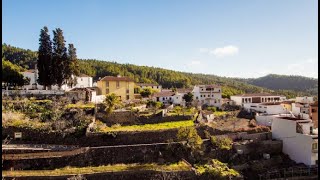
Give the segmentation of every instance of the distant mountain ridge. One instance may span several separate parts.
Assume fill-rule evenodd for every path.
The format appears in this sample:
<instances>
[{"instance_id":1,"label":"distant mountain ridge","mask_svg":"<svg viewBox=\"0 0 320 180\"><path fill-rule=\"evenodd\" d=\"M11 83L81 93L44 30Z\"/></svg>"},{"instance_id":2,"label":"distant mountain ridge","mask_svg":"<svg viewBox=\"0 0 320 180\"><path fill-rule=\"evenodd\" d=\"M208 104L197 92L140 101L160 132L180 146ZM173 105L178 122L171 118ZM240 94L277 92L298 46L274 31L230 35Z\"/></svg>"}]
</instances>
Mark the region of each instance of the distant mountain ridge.
<instances>
[{"instance_id":1,"label":"distant mountain ridge","mask_svg":"<svg viewBox=\"0 0 320 180\"><path fill-rule=\"evenodd\" d=\"M263 87L274 90L288 90L303 91L307 91L312 93L316 93L318 88L318 79L301 76L295 75L284 75L270 74L265 76L257 78L253 78L245 79L243 81L253 85Z\"/></svg>"},{"instance_id":2,"label":"distant mountain ridge","mask_svg":"<svg viewBox=\"0 0 320 180\"><path fill-rule=\"evenodd\" d=\"M160 68L144 66L140 66L131 64L118 64L120 63L106 61L89 59L88 60L80 59L79 58L80 72L92 76L95 80L108 75L114 76L119 74L123 76L127 76L133 79L137 82L146 83L156 83L160 84L165 88L170 88L177 87L175 88L189 87L196 84L218 84L222 86L223 93L223 97L229 97L232 95L246 93L251 93L268 92L287 96L289 98L299 95L309 95L318 96L317 86L318 88L318 80L301 76L270 75L258 78L250 79L223 77L213 75L182 72ZM9 60L11 62L27 69L34 68L37 58L37 52L4 44L2 44L2 58Z\"/></svg>"}]
</instances>

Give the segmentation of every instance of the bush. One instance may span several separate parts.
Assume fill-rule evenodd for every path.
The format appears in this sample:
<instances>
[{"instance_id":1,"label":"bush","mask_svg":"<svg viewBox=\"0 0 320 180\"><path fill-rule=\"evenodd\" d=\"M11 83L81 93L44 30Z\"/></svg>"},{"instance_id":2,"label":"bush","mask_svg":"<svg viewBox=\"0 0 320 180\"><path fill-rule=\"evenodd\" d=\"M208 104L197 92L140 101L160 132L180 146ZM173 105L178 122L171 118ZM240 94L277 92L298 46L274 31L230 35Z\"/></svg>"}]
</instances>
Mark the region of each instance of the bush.
<instances>
[{"instance_id":1,"label":"bush","mask_svg":"<svg viewBox=\"0 0 320 180\"><path fill-rule=\"evenodd\" d=\"M186 148L191 150L193 152L198 151L202 149L202 144L203 142L201 138L197 133L196 129L193 127L183 127L178 130L177 137L178 141L186 141L186 143L184 144Z\"/></svg>"},{"instance_id":2,"label":"bush","mask_svg":"<svg viewBox=\"0 0 320 180\"><path fill-rule=\"evenodd\" d=\"M239 177L240 175L237 171L228 167L227 164L223 163L216 159L212 159L208 164L202 165L196 165L196 171L198 175L205 177L208 179L227 180L234 177Z\"/></svg>"},{"instance_id":3,"label":"bush","mask_svg":"<svg viewBox=\"0 0 320 180\"><path fill-rule=\"evenodd\" d=\"M211 142L213 146L217 147L222 150L230 150L232 147L232 143L233 143L232 139L231 139L227 137L219 137L211 136Z\"/></svg>"}]
</instances>

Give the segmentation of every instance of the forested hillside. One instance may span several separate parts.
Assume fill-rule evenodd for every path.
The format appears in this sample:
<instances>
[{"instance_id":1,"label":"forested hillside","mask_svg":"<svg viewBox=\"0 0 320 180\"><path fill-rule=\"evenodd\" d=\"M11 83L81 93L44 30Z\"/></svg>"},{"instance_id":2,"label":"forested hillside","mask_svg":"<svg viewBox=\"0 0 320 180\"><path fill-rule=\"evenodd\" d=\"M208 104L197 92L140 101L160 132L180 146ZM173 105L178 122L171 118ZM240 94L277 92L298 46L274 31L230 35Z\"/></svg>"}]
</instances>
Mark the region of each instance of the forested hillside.
<instances>
[{"instance_id":1,"label":"forested hillside","mask_svg":"<svg viewBox=\"0 0 320 180\"><path fill-rule=\"evenodd\" d=\"M267 92L272 92L287 96L289 98L296 96L299 92L299 95L311 95L312 92L303 91L305 92L291 91L296 90L294 86L285 90L277 90L273 91L265 87L260 87L256 84L254 84L252 79L243 79L220 77L215 75L197 74L176 71L159 68L143 66L139 66L130 64L120 64L115 62L111 62L99 60L85 59L79 59L79 64L80 72L92 76L96 80L102 77L109 75L115 76L119 74L123 76L128 76L132 78L137 82L148 83L159 83L165 88L174 88L189 87L196 84L220 84L223 89L223 96L228 97L231 95L244 93ZM3 44L2 47L3 58L23 67L28 68L33 68L37 58L37 53L33 51L15 47ZM286 87L290 87L289 83Z\"/></svg>"},{"instance_id":2,"label":"forested hillside","mask_svg":"<svg viewBox=\"0 0 320 180\"><path fill-rule=\"evenodd\" d=\"M285 90L306 91L314 94L317 93L318 85L318 79L311 78L300 76L286 75L282 75L270 74L268 75L263 77L252 79L254 78L248 79L244 79L244 82L246 82L250 84L274 90L281 90L279 89Z\"/></svg>"}]
</instances>

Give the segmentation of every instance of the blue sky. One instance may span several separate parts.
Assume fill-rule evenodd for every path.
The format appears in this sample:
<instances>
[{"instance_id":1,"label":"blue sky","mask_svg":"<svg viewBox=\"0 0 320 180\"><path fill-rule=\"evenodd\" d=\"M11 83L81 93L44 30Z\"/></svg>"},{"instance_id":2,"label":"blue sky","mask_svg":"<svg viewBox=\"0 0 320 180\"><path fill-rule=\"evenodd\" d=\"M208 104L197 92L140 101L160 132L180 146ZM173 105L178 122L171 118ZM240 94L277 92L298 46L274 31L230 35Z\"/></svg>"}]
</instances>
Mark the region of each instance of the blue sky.
<instances>
[{"instance_id":1,"label":"blue sky","mask_svg":"<svg viewBox=\"0 0 320 180\"><path fill-rule=\"evenodd\" d=\"M67 43L73 43L77 49L78 58L87 58L158 67L182 71L232 77L260 77L270 73L318 77L318 0L203 0L199 1L193 0L130 0L111 1L105 0L62 0L48 1L30 0L26 1L16 0L2 0L2 34L3 42L18 47L34 50L38 49L40 29L46 25L51 32L55 28L63 29Z\"/></svg>"}]
</instances>

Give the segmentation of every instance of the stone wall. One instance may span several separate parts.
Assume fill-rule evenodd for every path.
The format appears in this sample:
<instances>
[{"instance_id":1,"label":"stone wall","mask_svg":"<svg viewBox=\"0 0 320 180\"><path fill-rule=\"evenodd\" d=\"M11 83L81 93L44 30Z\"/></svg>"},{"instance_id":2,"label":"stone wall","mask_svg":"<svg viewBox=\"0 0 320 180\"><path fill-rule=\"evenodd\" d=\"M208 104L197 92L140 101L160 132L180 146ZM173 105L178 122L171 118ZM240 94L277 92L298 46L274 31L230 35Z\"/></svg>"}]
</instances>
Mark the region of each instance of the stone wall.
<instances>
[{"instance_id":1,"label":"stone wall","mask_svg":"<svg viewBox=\"0 0 320 180\"><path fill-rule=\"evenodd\" d=\"M64 134L56 132L49 132L29 129L25 128L9 127L2 127L2 138L4 139L9 135L11 138L14 137L14 132L22 132L22 140L13 140L9 143L18 143L49 144L63 144L85 146L102 146L113 145L140 144L155 143L166 142L170 139L176 140L177 129L164 130L160 131L155 131L133 132L119 132L114 134L98 133L85 135L85 133L81 134Z\"/></svg>"},{"instance_id":2,"label":"stone wall","mask_svg":"<svg viewBox=\"0 0 320 180\"><path fill-rule=\"evenodd\" d=\"M282 141L278 141L266 140L267 141L250 142L247 144L235 144L233 145L233 149L238 150L242 150L243 152L243 154L250 154L252 155L265 153L272 154L278 154L282 152Z\"/></svg>"},{"instance_id":3,"label":"stone wall","mask_svg":"<svg viewBox=\"0 0 320 180\"><path fill-rule=\"evenodd\" d=\"M109 147L89 148L89 150L84 153L75 155L59 157L41 158L30 159L10 160L4 160L3 165L3 169L8 169L12 168L16 170L23 169L21 170L36 169L51 169L62 168L68 165L69 166L76 167L97 166L110 164L129 163L135 163L172 162L176 162L181 160L182 156L187 156L186 151L184 151L181 144L171 144L170 147L176 151L170 151L168 145L164 144L158 144L156 145L150 145L128 146Z\"/></svg>"},{"instance_id":4,"label":"stone wall","mask_svg":"<svg viewBox=\"0 0 320 180\"><path fill-rule=\"evenodd\" d=\"M156 115L144 116L139 116L136 112L128 111L121 111L117 112L114 112L108 116L104 113L100 111L97 115L97 119L105 123L109 126L116 124L126 125L145 124L152 124L164 122L180 121L185 120L189 120L193 118L193 116L185 116L181 115L177 116L168 116L162 117L161 113L155 114Z\"/></svg>"}]
</instances>

